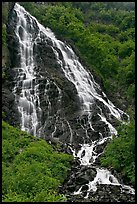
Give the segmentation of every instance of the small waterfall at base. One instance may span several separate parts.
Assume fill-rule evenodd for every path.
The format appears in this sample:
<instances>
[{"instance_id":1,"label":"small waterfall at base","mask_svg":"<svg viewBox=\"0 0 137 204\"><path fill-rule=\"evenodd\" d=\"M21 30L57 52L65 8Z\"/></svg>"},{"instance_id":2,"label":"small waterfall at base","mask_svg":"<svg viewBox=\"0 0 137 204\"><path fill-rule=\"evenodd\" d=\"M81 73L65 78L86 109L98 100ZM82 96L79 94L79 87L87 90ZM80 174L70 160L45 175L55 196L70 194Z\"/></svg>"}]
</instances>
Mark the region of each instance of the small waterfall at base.
<instances>
[{"instance_id":1,"label":"small waterfall at base","mask_svg":"<svg viewBox=\"0 0 137 204\"><path fill-rule=\"evenodd\" d=\"M16 72L15 81L15 85L13 92L15 95L15 99L18 105L18 110L21 116L21 129L36 136L42 137L46 132L50 135L50 139L58 139L63 142L66 140L66 142L75 158L77 158L79 162L79 168L86 168L92 172L93 171L94 177L86 182L86 193L83 198L88 198L90 192L96 192L99 186L103 185L110 186L120 186L121 193L127 191L128 194L135 194L134 189L129 186L120 183L116 177L111 172L104 168L99 167L97 160L103 152L103 145L106 145L109 140L112 139L112 135L117 135L117 131L113 125L114 120L121 122L126 117L129 122L129 117L121 110L115 107L98 85L89 71L88 71L83 67L78 58L70 46L57 39L54 34L49 28L45 28L21 6L16 3L14 7L14 12L16 12L16 18L17 20L15 32L19 44L20 66L15 68ZM44 74L38 69L35 50L35 49L43 43L43 45L48 47L48 51L52 52L53 59L57 61L57 66L61 75L62 79L71 85L78 97L79 105L79 110L69 117L64 111L63 103L64 91L59 82L54 80L52 68L45 68ZM82 194L82 190L85 184L78 185L71 193L74 196ZM39 87L42 80L45 82L42 84L44 88ZM53 87L56 92L52 93Z\"/></svg>"}]
</instances>

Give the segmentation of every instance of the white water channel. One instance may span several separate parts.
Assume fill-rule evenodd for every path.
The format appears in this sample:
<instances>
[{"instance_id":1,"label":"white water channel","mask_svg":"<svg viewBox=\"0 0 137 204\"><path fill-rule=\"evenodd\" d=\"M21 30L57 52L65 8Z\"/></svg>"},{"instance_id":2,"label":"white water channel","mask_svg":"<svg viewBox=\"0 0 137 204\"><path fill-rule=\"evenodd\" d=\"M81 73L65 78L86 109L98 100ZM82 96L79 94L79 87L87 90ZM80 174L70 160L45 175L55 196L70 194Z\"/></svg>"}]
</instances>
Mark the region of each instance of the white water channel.
<instances>
[{"instance_id":1,"label":"white water channel","mask_svg":"<svg viewBox=\"0 0 137 204\"><path fill-rule=\"evenodd\" d=\"M21 115L21 128L22 130L34 135L39 135L38 126L40 126L40 121L39 123L37 113L41 114L40 102L38 93L39 91L39 86L36 82L36 73L34 70L34 65L35 67L33 56L33 47L34 45L33 38L32 34L28 31L28 25L27 20L25 16L26 12L23 7L16 3L14 9L16 12L18 19L17 17L18 20L15 32L17 37L19 41L20 57L20 67L14 69L17 69L18 74L17 79L16 78L17 83L14 88L13 93L15 94L15 98L18 103L18 108L19 112ZM29 25L31 30L33 30L32 18L29 18L30 22ZM21 91L19 95L18 95L17 91L19 87L21 87Z\"/></svg>"},{"instance_id":2,"label":"white water channel","mask_svg":"<svg viewBox=\"0 0 137 204\"><path fill-rule=\"evenodd\" d=\"M21 88L21 92L19 98L18 108L21 115L21 129L28 132L33 132L34 135L37 135L38 129L38 123L40 126L40 120L38 120L38 112L41 113L40 102L38 92L39 85L38 84L34 86L33 82L36 78L36 74L34 70L33 48L34 44L33 38L31 34L27 29L28 24L27 23L25 15L29 16L30 22L30 26L34 26L30 19L34 19L39 29L39 32L37 36L37 39L40 38L40 32L41 32L52 41L52 48L55 54L57 60L61 67L66 77L69 81L73 83L77 91L81 104L81 113L88 115L88 123L90 126L90 128L94 130L92 126L91 120L93 104L96 103L96 100L100 101L108 110L110 115L122 122L122 116L124 113L113 105L112 102L107 99L107 101L102 98L102 95L99 94L98 90L101 90L100 86L96 83L90 73L82 66L72 48L56 38L53 32L48 28L43 27L37 20L37 19L30 15L23 7L16 3L14 9L17 13L18 17L18 21L16 30L16 34L19 40L20 46L21 61L21 65L18 69L19 73L19 79L14 89L14 92L17 99L17 94L16 94L19 83L22 83ZM92 165L100 154L98 154L94 151L94 147L98 145L103 144L107 139L112 138L112 135L117 135L117 131L107 119L104 114L102 108L98 114L100 121L103 121L108 127L110 132L110 136L103 138L102 136L99 140L93 141L89 144L81 144L81 149L77 152L73 149L72 149L74 157L78 157L82 165ZM88 197L90 190L97 191L97 184L115 185L119 185L123 189L128 189L130 193L135 193L133 188L125 185L120 184L116 178L106 169L102 168L96 168L97 172L96 176L93 181L89 181L89 188L86 197ZM73 132L70 125L68 121L67 122L70 132L70 143L73 139ZM56 48L62 53L63 60L60 60L59 53ZM74 194L80 194L82 186L77 192L74 192ZM53 137L56 130L56 125L52 135ZM102 91L103 96L107 98L107 96ZM83 151L85 151L85 155L82 156ZM99 135L102 135L101 131ZM21 30L21 36L20 33L20 28Z\"/></svg>"}]
</instances>

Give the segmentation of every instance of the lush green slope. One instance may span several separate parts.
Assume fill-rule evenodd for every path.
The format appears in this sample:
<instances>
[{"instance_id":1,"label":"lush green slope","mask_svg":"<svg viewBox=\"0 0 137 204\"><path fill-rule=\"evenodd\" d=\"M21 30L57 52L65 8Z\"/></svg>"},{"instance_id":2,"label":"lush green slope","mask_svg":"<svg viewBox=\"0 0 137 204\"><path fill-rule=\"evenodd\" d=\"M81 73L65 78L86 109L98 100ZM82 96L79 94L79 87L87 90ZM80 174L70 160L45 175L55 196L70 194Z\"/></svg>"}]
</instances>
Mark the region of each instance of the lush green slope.
<instances>
[{"instance_id":1,"label":"lush green slope","mask_svg":"<svg viewBox=\"0 0 137 204\"><path fill-rule=\"evenodd\" d=\"M33 202L61 201L65 200L65 196L58 193L57 188L64 180L70 167L70 163L73 159L72 156L54 151L52 147L45 141L41 139L32 136L18 129L11 126L4 122L2 122L2 133L3 137L2 148L2 190L3 202Z\"/></svg>"}]
</instances>

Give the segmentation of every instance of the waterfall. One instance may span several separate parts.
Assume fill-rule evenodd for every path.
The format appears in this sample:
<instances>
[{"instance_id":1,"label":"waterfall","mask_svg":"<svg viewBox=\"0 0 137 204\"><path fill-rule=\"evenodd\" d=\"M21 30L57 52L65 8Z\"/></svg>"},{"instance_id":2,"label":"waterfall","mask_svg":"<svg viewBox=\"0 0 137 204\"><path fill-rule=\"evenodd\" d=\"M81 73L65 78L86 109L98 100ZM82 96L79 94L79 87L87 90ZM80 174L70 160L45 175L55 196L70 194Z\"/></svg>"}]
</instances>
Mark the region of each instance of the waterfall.
<instances>
[{"instance_id":1,"label":"waterfall","mask_svg":"<svg viewBox=\"0 0 137 204\"><path fill-rule=\"evenodd\" d=\"M15 95L15 97L18 102L18 110L21 115L21 129L31 134L35 135L39 135L38 129L39 123L37 113L41 114L40 102L38 93L38 89L39 85L37 84L36 77L37 73L34 70L33 48L34 44L32 35L28 29L28 25L27 20L25 16L26 13L24 9L17 4L15 4L14 10L15 10L17 14L18 20L15 32L17 37L19 41L20 59L20 67L16 68L18 73L16 80L17 82L14 88L13 92ZM33 19L29 18L30 22L30 29L34 29L32 26L32 20ZM20 92L18 97L18 90L20 87Z\"/></svg>"},{"instance_id":2,"label":"waterfall","mask_svg":"<svg viewBox=\"0 0 137 204\"><path fill-rule=\"evenodd\" d=\"M16 67L15 86L13 90L21 118L21 129L36 136L40 136L51 129L50 133L52 138L59 132L60 134L60 140L65 134L65 127L69 136L68 143L77 143L76 138L81 138L81 146L79 151L72 147L70 148L75 158L78 158L81 166L88 166L93 165L97 172L97 173L93 181L89 181L87 195L84 197L88 197L90 190L97 191L97 184L116 185L120 186L122 190L128 189L130 193L134 193L134 189L128 186L119 183L119 181L106 169L97 167L95 163L97 159L104 151L97 153L97 148L108 140L112 138L112 135L117 135L117 131L111 122L113 119L122 122L124 116L128 117L123 111L119 109L109 100L104 92L102 92L101 87L95 82L94 78L88 70L82 66L77 56L69 45L57 39L53 32L50 29L43 26L21 6L16 3L14 9L17 15L17 20L15 33L19 43L20 63L20 67ZM40 98L40 90L39 79L43 80L43 76L36 69L36 61L34 57L34 46L37 46L41 39L47 43L50 41L50 47L60 68L60 70L64 75L67 81L73 84L77 93L79 99L80 109L78 116L75 120L78 124L78 129L74 128L73 121L65 116L61 116L62 107L61 103L63 95L63 92L59 85L51 80L46 75L49 72L45 69L45 73L46 80L43 96L46 101L47 106L46 113L46 119L43 126L42 123L42 119L43 111L41 107L42 102ZM54 85L57 93L56 102L60 108L58 110L54 110L53 101L48 94L48 89L50 84ZM74 195L82 193L81 192L82 185L78 190L74 192ZM53 120L54 125L51 124ZM48 128L49 123L50 127ZM96 137L92 136L96 135Z\"/></svg>"}]
</instances>

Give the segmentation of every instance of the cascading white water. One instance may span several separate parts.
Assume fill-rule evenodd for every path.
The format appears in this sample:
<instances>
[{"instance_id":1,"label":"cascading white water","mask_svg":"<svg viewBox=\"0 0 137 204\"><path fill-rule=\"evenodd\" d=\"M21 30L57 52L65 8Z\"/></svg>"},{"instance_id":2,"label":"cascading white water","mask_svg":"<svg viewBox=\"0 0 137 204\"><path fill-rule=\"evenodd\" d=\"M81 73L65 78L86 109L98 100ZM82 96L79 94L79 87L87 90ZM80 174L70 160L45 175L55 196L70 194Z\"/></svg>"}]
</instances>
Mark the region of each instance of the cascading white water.
<instances>
[{"instance_id":1,"label":"cascading white water","mask_svg":"<svg viewBox=\"0 0 137 204\"><path fill-rule=\"evenodd\" d=\"M53 44L53 50L62 69L67 79L72 82L75 86L79 96L81 103L82 108L82 112L88 114L88 118L89 120L92 113L92 104L95 103L95 99L99 100L101 102L108 108L111 115L112 115L119 120L122 121L122 117L121 117L124 112L117 108L107 99L107 103L97 92L98 88L100 90L99 86L94 80L92 81L90 76L89 74L79 62L77 57L71 48L59 40L57 40L55 36L51 30L47 28L45 29L43 26L39 25L41 30L42 31L52 40ZM72 149L74 157L78 157L81 161L81 165L88 165L93 164L98 156L100 155L93 151L94 147L103 143L109 138L113 138L112 137L113 134L117 135L117 132L115 128L108 122L103 113L101 109L100 115L99 113L98 115L100 116L100 120L105 122L107 124L110 131L111 136L106 138L102 138L98 141L94 141L91 145L87 144L83 144L81 148L77 154ZM85 198L88 197L89 192L92 188L93 189L97 190L96 184L104 184L119 185L124 189L128 189L130 193L135 193L133 188L129 186L125 185L121 185L115 177L107 170L98 168L97 170L97 174L93 182L89 182L89 189ZM57 47L61 52L63 57L63 62L59 59L59 55L55 48ZM70 136L72 142L73 135L72 130L70 131L71 137ZM76 194L80 194L81 192L80 193L81 188L76 192L73 193ZM87 122L89 123L91 128L93 129L92 125L90 120ZM81 156L83 151L85 151L85 156L83 157ZM113 178L111 182L109 179L110 177ZM103 95L107 98L104 92ZM88 161L92 160L92 162ZM70 124L69 127L70 129ZM92 78L93 79L93 75Z\"/></svg>"},{"instance_id":2,"label":"cascading white water","mask_svg":"<svg viewBox=\"0 0 137 204\"><path fill-rule=\"evenodd\" d=\"M17 14L18 20L15 32L17 37L19 41L20 57L20 67L16 68L18 72L18 74L16 80L17 82L14 88L13 93L14 93L16 97L16 101L18 101L18 108L19 112L21 115L21 129L31 134L39 136L40 134L38 130L38 126L40 125L40 121L38 121L38 118L37 113L41 114L40 102L38 93L39 91L39 86L36 81L36 73L34 69L33 48L34 44L32 35L28 29L28 23L26 17L26 13L25 9L17 4L15 4L14 10L15 10ZM33 29L33 27L32 18L29 18L30 22L30 29L34 30ZM19 86L20 88L21 86L21 91L19 95L19 97L17 92Z\"/></svg>"},{"instance_id":3,"label":"cascading white water","mask_svg":"<svg viewBox=\"0 0 137 204\"><path fill-rule=\"evenodd\" d=\"M16 3L14 9L17 13L18 19L16 31L16 34L19 40L20 48L21 61L21 65L18 69L19 73L18 77L18 81L14 89L15 96L18 101L18 109L21 114L21 129L26 131L35 135L39 135L38 130L38 124L40 123L37 112L41 113L40 103L38 91L40 86L36 82L36 73L34 70L33 47L36 40L40 39L40 32L52 41L52 48L58 62L66 78L72 83L73 83L77 91L80 100L81 106L81 115L86 115L88 119L87 124L93 131L95 131L91 120L94 106L98 100L107 110L107 114L113 117L122 122L123 111L115 107L108 99L104 100L108 97L102 92L100 87L94 80L93 76L82 66L77 57L70 46L69 46L57 39L54 34L49 28L45 28L32 16L22 7ZM100 138L94 141L90 137L90 143L81 144L81 149L76 153L75 149L72 149L73 155L78 158L82 165L92 165L100 155L96 151L96 147L104 143L107 139L112 138L113 134L117 135L117 131L112 125L106 117L102 108L97 105L99 110L98 115L101 121L108 127L109 131L109 135L105 137L102 136L102 132L99 132ZM86 197L87 197L90 190L96 190L97 183L102 184L120 185L122 189L129 189L129 193L130 192L134 194L134 189L120 184L116 178L106 169L96 168L97 172L96 176L93 181L88 183L89 188ZM29 16L30 22L30 28L33 25L32 20L34 20L39 30L34 40L32 35L27 29L28 24L25 15ZM66 123L70 132L70 144L73 140L73 132L70 123L66 119ZM21 91L19 97L19 101L17 94L17 88L21 85ZM89 139L87 128L81 125L81 127L85 130L85 134ZM53 138L57 128L55 123L54 129L51 135ZM81 194L81 188L76 192L74 194ZM62 55L63 60L60 59L58 49ZM59 92L61 97L61 91L58 86L56 86ZM50 100L48 107L48 111L51 107ZM86 153L82 156L83 151ZM64 125L62 122L62 128ZM113 179L108 179L111 177ZM22 30L20 33L20 29ZM46 128L46 121L45 126ZM46 95L46 89L45 92Z\"/></svg>"}]
</instances>

